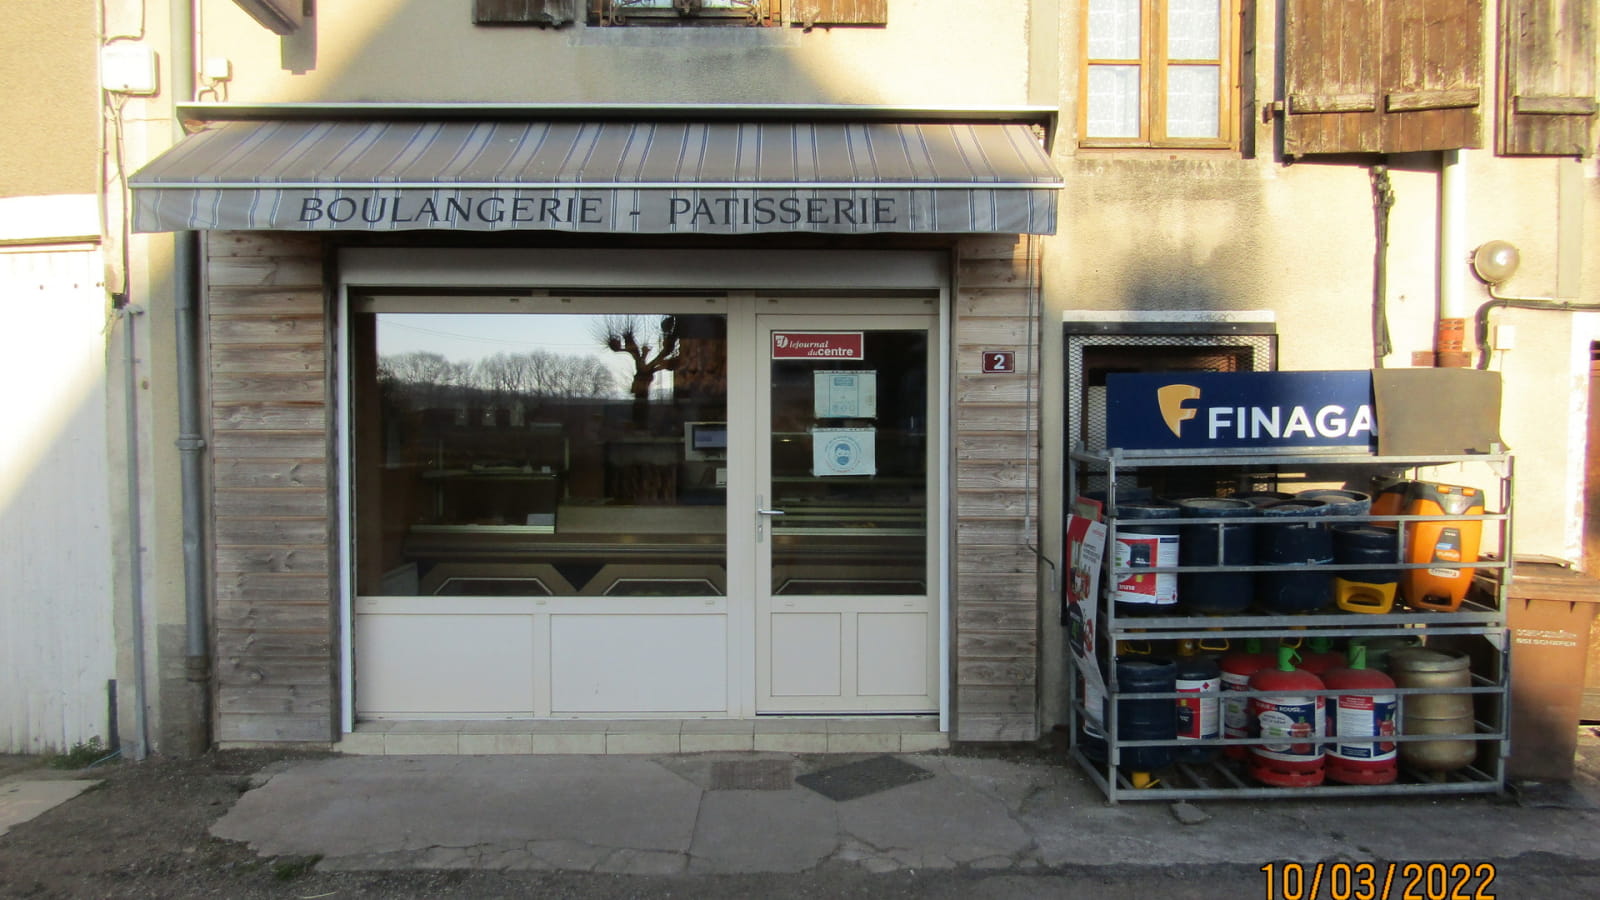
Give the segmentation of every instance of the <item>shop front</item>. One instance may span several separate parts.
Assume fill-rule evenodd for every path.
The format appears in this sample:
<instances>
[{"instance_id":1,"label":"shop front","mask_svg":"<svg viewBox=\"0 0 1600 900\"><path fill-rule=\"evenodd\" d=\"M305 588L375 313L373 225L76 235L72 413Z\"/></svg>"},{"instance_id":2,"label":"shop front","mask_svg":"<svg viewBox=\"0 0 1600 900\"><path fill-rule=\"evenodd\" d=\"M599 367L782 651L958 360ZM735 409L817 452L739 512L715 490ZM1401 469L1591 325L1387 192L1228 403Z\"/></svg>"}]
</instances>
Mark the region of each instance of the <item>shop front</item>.
<instances>
[{"instance_id":1,"label":"shop front","mask_svg":"<svg viewBox=\"0 0 1600 900\"><path fill-rule=\"evenodd\" d=\"M332 740L374 721L924 716L955 732L965 669L955 633L966 581L976 609L1000 599L980 588L982 547L961 541L963 410L974 408L961 373L994 333L972 325L1035 315L1036 283L984 293L968 257L1054 230L1056 176L1029 126L1005 122L341 121L278 118L221 123L190 137L134 178L139 230L204 231L202 285L209 429L217 741ZM972 420L974 430L1025 430L1032 420L1004 399L1018 423ZM994 711L973 700L973 728ZM468 246L460 232L482 233L488 246ZM1035 699L1013 701L1030 718Z\"/></svg>"}]
</instances>

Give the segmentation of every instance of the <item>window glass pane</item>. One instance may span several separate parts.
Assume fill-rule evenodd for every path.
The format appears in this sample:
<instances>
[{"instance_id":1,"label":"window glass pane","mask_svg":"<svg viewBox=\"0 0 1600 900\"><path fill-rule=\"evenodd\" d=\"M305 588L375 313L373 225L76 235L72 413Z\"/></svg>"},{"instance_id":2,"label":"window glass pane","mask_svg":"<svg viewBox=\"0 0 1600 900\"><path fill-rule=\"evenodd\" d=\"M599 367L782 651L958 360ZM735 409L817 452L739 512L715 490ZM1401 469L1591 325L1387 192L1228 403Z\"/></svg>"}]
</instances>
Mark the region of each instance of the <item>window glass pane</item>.
<instances>
[{"instance_id":1,"label":"window glass pane","mask_svg":"<svg viewBox=\"0 0 1600 900\"><path fill-rule=\"evenodd\" d=\"M354 317L354 424L358 593L365 595L494 596L712 596L725 591L726 323L723 315L563 315L367 313Z\"/></svg>"},{"instance_id":2,"label":"window glass pane","mask_svg":"<svg viewBox=\"0 0 1600 900\"><path fill-rule=\"evenodd\" d=\"M1217 60L1220 55L1221 0L1169 0L1167 19L1167 58L1173 60Z\"/></svg>"},{"instance_id":3,"label":"window glass pane","mask_svg":"<svg viewBox=\"0 0 1600 900\"><path fill-rule=\"evenodd\" d=\"M772 503L785 514L772 520L772 593L776 595L919 595L927 593L928 359L927 331L873 330L863 336L863 360L772 359L771 433Z\"/></svg>"},{"instance_id":4,"label":"window glass pane","mask_svg":"<svg viewBox=\"0 0 1600 900\"><path fill-rule=\"evenodd\" d=\"M1140 59L1141 0L1091 0L1088 15L1088 54L1091 59L1112 59L1135 60Z\"/></svg>"},{"instance_id":5,"label":"window glass pane","mask_svg":"<svg viewBox=\"0 0 1600 900\"><path fill-rule=\"evenodd\" d=\"M1184 65L1168 67L1166 136L1177 138L1215 138L1220 136L1219 108L1220 70L1218 66L1199 66Z\"/></svg>"},{"instance_id":6,"label":"window glass pane","mask_svg":"<svg viewBox=\"0 0 1600 900\"><path fill-rule=\"evenodd\" d=\"M1140 134L1140 66L1089 66L1088 81L1087 137L1116 137L1137 138Z\"/></svg>"}]
</instances>

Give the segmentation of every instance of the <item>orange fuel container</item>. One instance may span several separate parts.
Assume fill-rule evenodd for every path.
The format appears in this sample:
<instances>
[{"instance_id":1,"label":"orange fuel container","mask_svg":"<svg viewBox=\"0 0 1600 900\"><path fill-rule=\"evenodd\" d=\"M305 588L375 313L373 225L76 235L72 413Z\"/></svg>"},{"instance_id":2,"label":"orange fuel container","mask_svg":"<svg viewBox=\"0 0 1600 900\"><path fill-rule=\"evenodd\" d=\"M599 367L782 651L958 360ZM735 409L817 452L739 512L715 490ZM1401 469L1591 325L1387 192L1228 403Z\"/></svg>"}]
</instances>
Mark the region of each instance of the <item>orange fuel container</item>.
<instances>
[{"instance_id":1,"label":"orange fuel container","mask_svg":"<svg viewBox=\"0 0 1600 900\"><path fill-rule=\"evenodd\" d=\"M1473 563L1478 561L1482 527L1482 521L1436 521L1406 522L1405 561L1412 564L1441 563ZM1402 576L1401 594L1407 605L1418 609L1451 612L1459 608L1472 582L1475 569L1471 567L1432 566L1405 570ZM1406 513L1412 515L1482 515L1485 509L1482 492L1476 488L1416 481L1411 487Z\"/></svg>"}]
</instances>

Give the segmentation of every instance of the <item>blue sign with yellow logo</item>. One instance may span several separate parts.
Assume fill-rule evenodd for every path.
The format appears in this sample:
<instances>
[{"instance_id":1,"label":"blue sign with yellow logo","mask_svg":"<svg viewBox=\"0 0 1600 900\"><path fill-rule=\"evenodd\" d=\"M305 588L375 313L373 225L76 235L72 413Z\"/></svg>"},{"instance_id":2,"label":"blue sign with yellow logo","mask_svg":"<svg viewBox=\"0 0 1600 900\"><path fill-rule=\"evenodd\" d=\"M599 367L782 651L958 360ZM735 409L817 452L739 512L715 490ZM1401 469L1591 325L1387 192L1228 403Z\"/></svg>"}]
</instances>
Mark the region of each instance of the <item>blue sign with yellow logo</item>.
<instances>
[{"instance_id":1,"label":"blue sign with yellow logo","mask_svg":"<svg viewBox=\"0 0 1600 900\"><path fill-rule=\"evenodd\" d=\"M1108 374L1107 378L1107 446L1132 450L1170 449L1175 450L1255 449L1373 445L1377 435L1371 372L1365 371L1323 371L1311 372L1216 373L1192 372Z\"/></svg>"}]
</instances>

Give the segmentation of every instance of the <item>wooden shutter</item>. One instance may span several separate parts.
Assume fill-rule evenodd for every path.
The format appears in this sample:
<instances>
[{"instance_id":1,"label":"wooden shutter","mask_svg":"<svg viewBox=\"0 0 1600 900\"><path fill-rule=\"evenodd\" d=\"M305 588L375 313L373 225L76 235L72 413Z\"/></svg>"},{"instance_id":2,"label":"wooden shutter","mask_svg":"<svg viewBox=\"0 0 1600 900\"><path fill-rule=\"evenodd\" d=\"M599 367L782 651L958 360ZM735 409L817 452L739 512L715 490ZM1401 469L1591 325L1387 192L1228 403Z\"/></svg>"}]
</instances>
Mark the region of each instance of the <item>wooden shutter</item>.
<instances>
[{"instance_id":1,"label":"wooden shutter","mask_svg":"<svg viewBox=\"0 0 1600 900\"><path fill-rule=\"evenodd\" d=\"M1502 92L1498 121L1498 151L1507 155L1556 155L1586 157L1595 152L1594 126L1597 118L1596 31L1597 8L1593 0L1504 0L1501 15L1500 46Z\"/></svg>"},{"instance_id":2,"label":"wooden shutter","mask_svg":"<svg viewBox=\"0 0 1600 900\"><path fill-rule=\"evenodd\" d=\"M558 26L570 23L574 20L573 0L474 0L473 24Z\"/></svg>"},{"instance_id":3,"label":"wooden shutter","mask_svg":"<svg viewBox=\"0 0 1600 900\"><path fill-rule=\"evenodd\" d=\"M1383 5L1379 0L1286 0L1284 51L1285 81L1284 148L1287 155L1345 152L1380 152L1382 140L1382 116L1379 105L1380 30L1379 21Z\"/></svg>"},{"instance_id":4,"label":"wooden shutter","mask_svg":"<svg viewBox=\"0 0 1600 900\"><path fill-rule=\"evenodd\" d=\"M888 0L796 0L793 7L792 16L794 23L807 28L818 25L886 25Z\"/></svg>"},{"instance_id":5,"label":"wooden shutter","mask_svg":"<svg viewBox=\"0 0 1600 900\"><path fill-rule=\"evenodd\" d=\"M1481 145L1482 0L1287 0L1285 26L1285 152L1289 155L1359 152L1403 152L1473 147Z\"/></svg>"},{"instance_id":6,"label":"wooden shutter","mask_svg":"<svg viewBox=\"0 0 1600 900\"><path fill-rule=\"evenodd\" d=\"M1483 0L1385 0L1384 55L1381 67L1385 121L1384 152L1394 153L1481 147L1481 104L1483 24Z\"/></svg>"}]
</instances>

